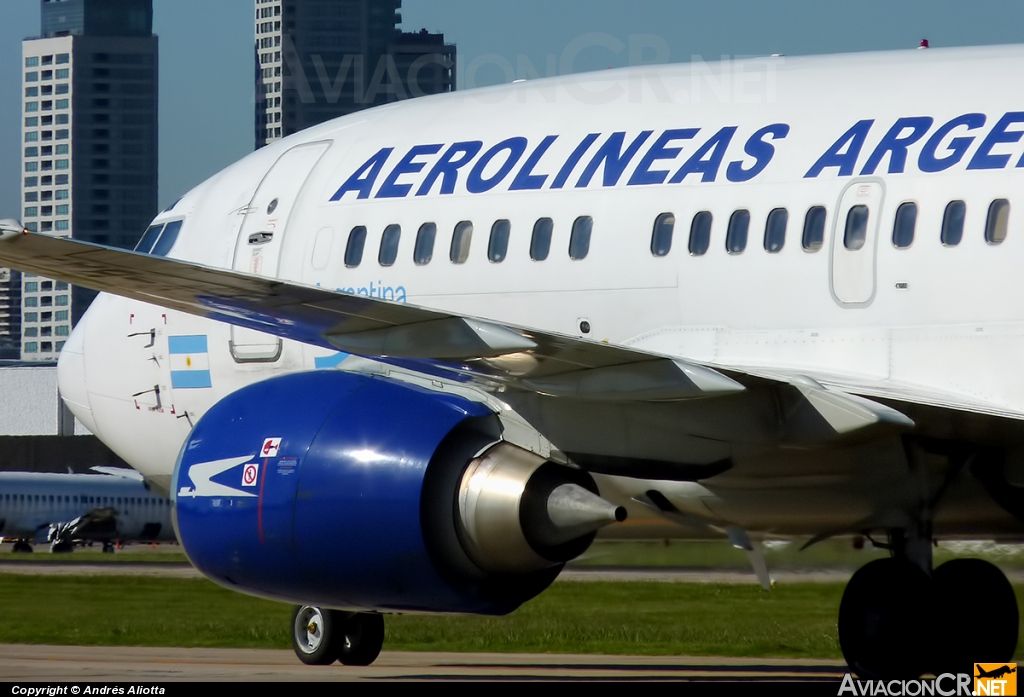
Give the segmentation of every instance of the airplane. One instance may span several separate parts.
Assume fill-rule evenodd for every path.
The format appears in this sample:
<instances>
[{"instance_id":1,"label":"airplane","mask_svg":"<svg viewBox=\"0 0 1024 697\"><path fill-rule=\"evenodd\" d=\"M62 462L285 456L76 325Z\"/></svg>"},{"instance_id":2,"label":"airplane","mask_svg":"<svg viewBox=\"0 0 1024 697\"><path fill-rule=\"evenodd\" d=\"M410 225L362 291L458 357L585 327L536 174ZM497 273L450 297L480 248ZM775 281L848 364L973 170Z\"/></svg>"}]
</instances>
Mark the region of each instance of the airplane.
<instances>
[{"instance_id":1,"label":"airplane","mask_svg":"<svg viewBox=\"0 0 1024 697\"><path fill-rule=\"evenodd\" d=\"M0 472L0 533L6 541L14 541L13 552L33 552L32 543L50 542L51 551L62 552L72 551L76 541L102 541L104 552L113 552L117 541L171 541L175 539L170 519L170 502L167 497L152 491L138 472L124 468L96 467L97 474Z\"/></svg>"},{"instance_id":2,"label":"airplane","mask_svg":"<svg viewBox=\"0 0 1024 697\"><path fill-rule=\"evenodd\" d=\"M196 568L227 588L295 604L290 634L303 663L369 664L382 650L385 614L397 612L504 614L545 590L603 526L616 524L631 505L683 526L728 532L735 544L756 553L755 540L775 536L865 536L892 553L853 574L839 608L838 631L844 658L862 677L906 677L978 660L1010 661L1016 646L1018 609L1011 586L998 568L979 559L959 559L934 567L931 547L941 538L1024 540L1024 304L1024 215L1024 113L1012 88L1024 63L1024 46L743 59L641 67L540 79L395 103L321 124L262 148L198 186L156 217L134 252L32 233L15 220L0 224L0 264L101 291L64 346L58 364L60 391L79 421L149 480L170 492L176 536ZM985 597L988 612L975 616L976 597Z\"/></svg>"},{"instance_id":3,"label":"airplane","mask_svg":"<svg viewBox=\"0 0 1024 697\"><path fill-rule=\"evenodd\" d=\"M1015 673L1018 668L1007 665L1001 666L991 671L987 671L980 667L980 664L977 668L978 674L974 677L981 678L988 678L997 679L1009 674Z\"/></svg>"}]
</instances>

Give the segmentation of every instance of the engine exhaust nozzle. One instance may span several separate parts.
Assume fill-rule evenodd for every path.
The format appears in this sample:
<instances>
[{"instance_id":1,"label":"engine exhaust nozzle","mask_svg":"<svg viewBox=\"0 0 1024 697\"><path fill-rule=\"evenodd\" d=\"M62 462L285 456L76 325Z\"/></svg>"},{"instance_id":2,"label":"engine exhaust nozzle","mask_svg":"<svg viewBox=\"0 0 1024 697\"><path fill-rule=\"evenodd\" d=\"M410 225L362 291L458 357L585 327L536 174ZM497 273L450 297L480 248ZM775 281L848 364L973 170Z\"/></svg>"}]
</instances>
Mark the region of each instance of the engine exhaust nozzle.
<instances>
[{"instance_id":1,"label":"engine exhaust nozzle","mask_svg":"<svg viewBox=\"0 0 1024 697\"><path fill-rule=\"evenodd\" d=\"M508 443L498 443L474 459L464 473L457 498L456 507L460 538L468 554L481 569L497 573L521 573L552 567L577 557L586 550L598 530L607 525L625 520L626 510L601 498L591 476L584 471L554 463Z\"/></svg>"}]
</instances>

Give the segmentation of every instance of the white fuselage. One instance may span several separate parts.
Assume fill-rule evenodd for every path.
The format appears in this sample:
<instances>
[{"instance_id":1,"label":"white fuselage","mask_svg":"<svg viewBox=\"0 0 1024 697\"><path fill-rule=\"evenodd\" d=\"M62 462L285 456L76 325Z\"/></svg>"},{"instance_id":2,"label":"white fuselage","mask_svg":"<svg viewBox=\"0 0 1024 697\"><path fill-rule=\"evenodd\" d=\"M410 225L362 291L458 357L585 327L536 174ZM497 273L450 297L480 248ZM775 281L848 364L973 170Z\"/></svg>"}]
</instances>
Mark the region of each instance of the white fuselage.
<instances>
[{"instance_id":1,"label":"white fuselage","mask_svg":"<svg viewBox=\"0 0 1024 697\"><path fill-rule=\"evenodd\" d=\"M153 224L184 220L170 257L581 337L753 372L803 374L872 395L1017 421L1024 416L1024 273L1023 123L1014 86L1024 65L1024 47L754 60L716 65L650 67L516 84L401 103L332 121L257 151L190 192ZM276 374L338 366L345 356L108 295L99 296L68 342L60 361L61 392L81 421L125 460L155 481L167 483L189 427L216 401L240 387ZM887 468L886 457L851 451L847 457L796 455L800 470L787 473L782 456L751 457L789 493L739 484L759 474L738 465L731 489L678 484L678 499L753 528L812 533L861 515L867 490L890 477L875 474L851 487L863 457ZM963 533L1015 530L1007 516L970 489L954 518ZM940 238L948 205L958 200L966 205L961 242L952 246ZM912 244L894 245L896 210L908 202L917 205ZM583 216L594 221L589 248L582 260L569 257L574 222ZM667 212L675 218L670 252L652 253L654 222ZM473 222L472 240L464 264L450 261L453 235L462 221ZM552 219L551 251L543 261L530 258L535 224ZM821 245L803 245L806 216L818 206L826 209ZM431 260L417 264L416 235L426 223L437 225ZM847 244L850 209L867 206L862 248ZM783 244L765 242L768 216L780 208L789 214ZM488 257L495 222L510 222L507 252L500 262ZM1009 202L1008 223L985 240L991 206L1000 199ZM366 227L365 248L358 266L345 265L352 230ZM702 211L713 217L706 254L690 231ZM750 212L745 248L728 229L736 210ZM385 231L396 224L402 229L393 265L389 262ZM373 363L348 357L343 367L363 370ZM663 445L637 444L636 449L672 448L669 427Z\"/></svg>"}]
</instances>

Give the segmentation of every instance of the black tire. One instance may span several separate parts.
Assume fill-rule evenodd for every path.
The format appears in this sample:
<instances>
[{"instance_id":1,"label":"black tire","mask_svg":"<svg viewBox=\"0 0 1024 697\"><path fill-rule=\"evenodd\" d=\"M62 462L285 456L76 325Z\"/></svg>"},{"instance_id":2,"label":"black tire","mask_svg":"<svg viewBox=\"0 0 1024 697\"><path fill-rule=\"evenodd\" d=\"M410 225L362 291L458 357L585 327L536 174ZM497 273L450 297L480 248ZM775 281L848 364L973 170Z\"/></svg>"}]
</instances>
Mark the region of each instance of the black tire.
<instances>
[{"instance_id":1,"label":"black tire","mask_svg":"<svg viewBox=\"0 0 1024 697\"><path fill-rule=\"evenodd\" d=\"M942 564L933 574L934 594L934 644L932 666L934 672L973 673L973 664L977 662L1011 662L1018 642L1019 612L1013 588L1000 569L981 559L955 559Z\"/></svg>"},{"instance_id":2,"label":"black tire","mask_svg":"<svg viewBox=\"0 0 1024 697\"><path fill-rule=\"evenodd\" d=\"M852 670L863 679L916 679L929 668L928 651L929 612L932 608L930 579L920 568L907 561L895 558L872 561L856 572L844 591L839 613L839 640L844 657Z\"/></svg>"},{"instance_id":3,"label":"black tire","mask_svg":"<svg viewBox=\"0 0 1024 697\"><path fill-rule=\"evenodd\" d=\"M347 617L345 621L339 659L343 664L353 666L367 666L373 663L380 654L385 636L384 618L380 614L364 613L356 613Z\"/></svg>"},{"instance_id":4,"label":"black tire","mask_svg":"<svg viewBox=\"0 0 1024 697\"><path fill-rule=\"evenodd\" d=\"M17 541L14 545L11 552L20 553L31 553L34 551L32 546L28 543L23 541Z\"/></svg>"},{"instance_id":5,"label":"black tire","mask_svg":"<svg viewBox=\"0 0 1024 697\"><path fill-rule=\"evenodd\" d=\"M344 639L343 627L346 620L346 614L335 611L308 606L295 606L291 616L291 636L293 649L300 661L308 665L316 665L321 666L333 664L339 657Z\"/></svg>"}]
</instances>

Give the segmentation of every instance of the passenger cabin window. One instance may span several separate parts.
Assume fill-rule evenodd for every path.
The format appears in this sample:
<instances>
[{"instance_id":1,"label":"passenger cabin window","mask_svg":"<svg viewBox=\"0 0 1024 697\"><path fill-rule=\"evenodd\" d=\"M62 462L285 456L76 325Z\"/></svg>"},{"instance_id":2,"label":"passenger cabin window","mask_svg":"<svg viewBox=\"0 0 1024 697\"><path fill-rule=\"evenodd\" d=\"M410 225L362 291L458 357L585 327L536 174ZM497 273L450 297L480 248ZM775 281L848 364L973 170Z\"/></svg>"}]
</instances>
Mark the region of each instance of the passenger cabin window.
<instances>
[{"instance_id":1,"label":"passenger cabin window","mask_svg":"<svg viewBox=\"0 0 1024 697\"><path fill-rule=\"evenodd\" d=\"M865 205L856 205L851 207L847 214L844 236L844 245L848 251L858 251L863 248L866 242L867 231L869 216L869 208Z\"/></svg>"},{"instance_id":2,"label":"passenger cabin window","mask_svg":"<svg viewBox=\"0 0 1024 697\"><path fill-rule=\"evenodd\" d=\"M1007 235L1010 206L1009 201L1005 199L996 199L990 206L986 223L985 238L986 242L991 245L997 245L1005 241Z\"/></svg>"},{"instance_id":3,"label":"passenger cabin window","mask_svg":"<svg viewBox=\"0 0 1024 697\"><path fill-rule=\"evenodd\" d=\"M569 255L572 260L582 260L586 258L589 253L593 223L593 219L589 216L581 216L575 220L571 234L569 249Z\"/></svg>"},{"instance_id":4,"label":"passenger cabin window","mask_svg":"<svg viewBox=\"0 0 1024 697\"><path fill-rule=\"evenodd\" d=\"M511 224L509 220L498 220L492 226L488 247L488 259L493 263L500 263L506 259L511 229Z\"/></svg>"},{"instance_id":5,"label":"passenger cabin window","mask_svg":"<svg viewBox=\"0 0 1024 697\"><path fill-rule=\"evenodd\" d=\"M966 206L965 202L961 200L949 202L946 208L943 219L940 239L942 244L945 246L953 247L959 245L962 239L966 212Z\"/></svg>"},{"instance_id":6,"label":"passenger cabin window","mask_svg":"<svg viewBox=\"0 0 1024 697\"><path fill-rule=\"evenodd\" d=\"M788 210L781 207L770 212L767 219L765 228L764 245L765 250L770 253L777 253L781 251L785 245L785 241L788 224Z\"/></svg>"},{"instance_id":7,"label":"passenger cabin window","mask_svg":"<svg viewBox=\"0 0 1024 697\"><path fill-rule=\"evenodd\" d=\"M814 206L809 209L805 218L802 239L802 246L805 252L813 253L818 251L823 247L825 226L827 214L825 206Z\"/></svg>"},{"instance_id":8,"label":"passenger cabin window","mask_svg":"<svg viewBox=\"0 0 1024 697\"><path fill-rule=\"evenodd\" d=\"M675 216L671 213L663 213L657 217L654 226L651 243L651 251L654 256L659 257L663 257L669 254L672 246L675 222Z\"/></svg>"},{"instance_id":9,"label":"passenger cabin window","mask_svg":"<svg viewBox=\"0 0 1024 697\"><path fill-rule=\"evenodd\" d=\"M473 224L468 221L464 221L457 224L454 230L450 251L450 259L453 264L462 264L466 262L469 255L473 230Z\"/></svg>"},{"instance_id":10,"label":"passenger cabin window","mask_svg":"<svg viewBox=\"0 0 1024 697\"><path fill-rule=\"evenodd\" d=\"M397 259L401 233L401 226L393 224L386 227L382 236L378 260L381 266L385 267L389 267L393 265Z\"/></svg>"},{"instance_id":11,"label":"passenger cabin window","mask_svg":"<svg viewBox=\"0 0 1024 697\"><path fill-rule=\"evenodd\" d=\"M692 220L688 247L689 253L693 256L701 256L707 253L710 246L711 233L713 218L712 214L707 211L703 211L696 214Z\"/></svg>"},{"instance_id":12,"label":"passenger cabin window","mask_svg":"<svg viewBox=\"0 0 1024 697\"><path fill-rule=\"evenodd\" d=\"M361 264L367 235L367 228L364 226L356 226L350 233L345 252L345 265L349 268L356 268Z\"/></svg>"},{"instance_id":13,"label":"passenger cabin window","mask_svg":"<svg viewBox=\"0 0 1024 697\"><path fill-rule=\"evenodd\" d=\"M547 259L549 255L553 232L553 220L550 218L540 218L534 225L531 241L530 252L531 259L535 261L543 261Z\"/></svg>"},{"instance_id":14,"label":"passenger cabin window","mask_svg":"<svg viewBox=\"0 0 1024 697\"><path fill-rule=\"evenodd\" d=\"M734 212L730 218L727 231L726 244L726 249L729 254L740 254L745 250L747 243L749 229L750 215L749 211L742 209Z\"/></svg>"},{"instance_id":15,"label":"passenger cabin window","mask_svg":"<svg viewBox=\"0 0 1024 697\"><path fill-rule=\"evenodd\" d=\"M414 263L421 266L429 264L432 259L436 236L437 226L433 223L425 223L419 228L414 249Z\"/></svg>"},{"instance_id":16,"label":"passenger cabin window","mask_svg":"<svg viewBox=\"0 0 1024 697\"><path fill-rule=\"evenodd\" d=\"M901 249L909 248L912 244L914 240L918 208L917 204L912 202L908 202L900 205L896 213L894 224L892 241L895 247Z\"/></svg>"}]
</instances>

